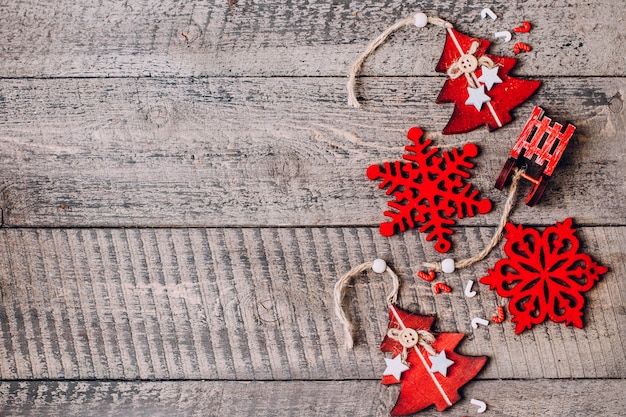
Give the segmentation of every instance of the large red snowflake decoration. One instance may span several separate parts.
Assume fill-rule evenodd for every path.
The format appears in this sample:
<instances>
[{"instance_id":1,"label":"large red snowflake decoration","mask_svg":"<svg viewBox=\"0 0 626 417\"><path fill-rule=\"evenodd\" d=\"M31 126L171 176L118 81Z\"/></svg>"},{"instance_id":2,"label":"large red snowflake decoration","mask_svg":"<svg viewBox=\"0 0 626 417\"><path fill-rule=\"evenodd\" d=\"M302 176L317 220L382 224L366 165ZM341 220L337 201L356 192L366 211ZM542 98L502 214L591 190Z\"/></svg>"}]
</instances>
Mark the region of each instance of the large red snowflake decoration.
<instances>
[{"instance_id":1,"label":"large red snowflake decoration","mask_svg":"<svg viewBox=\"0 0 626 417\"><path fill-rule=\"evenodd\" d=\"M574 234L575 230L572 226L572 219L568 218L561 223L546 228L542 233L532 228L526 228L522 225L507 224L505 237L507 241L503 249L508 257L497 262L494 269L488 269L488 275L480 279L480 283L487 284L501 296L510 298L509 309L513 317L511 322L516 323L515 333L518 334L536 324L540 324L548 317L555 322L560 322L582 328L583 307L585 300L582 293L590 290L601 275L607 272L607 268L593 261L589 255L578 253L579 241Z\"/></svg>"},{"instance_id":2,"label":"large red snowflake decoration","mask_svg":"<svg viewBox=\"0 0 626 417\"><path fill-rule=\"evenodd\" d=\"M391 414L397 416L415 413L431 405L435 405L438 411L443 411L458 401L460 397L458 390L469 381L474 378L486 363L487 356L471 357L458 354L454 350L465 335L458 333L440 333L430 345L436 354L429 353L422 345L417 344L407 349L406 344L400 341L403 337L401 332L416 333L422 330L429 331L435 319L434 317L417 315L402 310L394 306L389 307L389 329L395 330L401 334L397 339L386 335L381 345L381 351L390 352L398 362L405 351L407 356L403 365L394 376L392 372L382 377L382 383L386 385L401 383L400 393ZM388 369L393 361L387 359Z\"/></svg>"},{"instance_id":3,"label":"large red snowflake decoration","mask_svg":"<svg viewBox=\"0 0 626 417\"><path fill-rule=\"evenodd\" d=\"M438 103L455 103L454 113L442 133L451 134L469 132L484 124L492 131L512 121L509 111L526 101L537 90L541 83L535 80L524 80L508 76L509 71L516 65L517 59L484 54L491 43L487 40L469 37L452 28L448 28L444 50L435 71L448 73L448 78L437 99Z\"/></svg>"},{"instance_id":4,"label":"large red snowflake decoration","mask_svg":"<svg viewBox=\"0 0 626 417\"><path fill-rule=\"evenodd\" d=\"M490 200L478 198L478 191L463 180L471 177L468 171L475 165L468 160L478 154L478 148L473 144L466 144L462 150L456 149L443 152L440 157L436 155L440 149L431 146L432 140L422 138L422 129L413 126L408 133L408 139L414 143L404 148L409 153L402 156L405 161L385 162L383 166L373 165L367 169L367 175L370 180L381 180L380 189L389 186L385 194L394 196L394 200L388 202L388 206L392 209L383 213L392 220L380 224L380 233L385 236L392 236L398 228L401 232L416 227L416 223L421 223L420 232L428 232L426 239L430 241L436 239L435 249L443 254L451 248L450 236L453 232L451 226L456 223L450 217L456 213L459 219L465 216L473 217L477 212L482 214L490 212L492 205Z\"/></svg>"}]
</instances>

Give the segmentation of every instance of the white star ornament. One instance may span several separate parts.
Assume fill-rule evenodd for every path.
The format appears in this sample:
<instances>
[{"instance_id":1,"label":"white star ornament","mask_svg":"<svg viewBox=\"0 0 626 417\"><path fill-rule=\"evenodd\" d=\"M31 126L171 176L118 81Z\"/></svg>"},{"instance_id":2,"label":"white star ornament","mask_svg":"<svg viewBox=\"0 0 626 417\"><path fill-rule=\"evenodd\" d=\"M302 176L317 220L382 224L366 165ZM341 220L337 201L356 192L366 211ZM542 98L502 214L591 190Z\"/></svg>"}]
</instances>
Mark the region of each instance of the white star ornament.
<instances>
[{"instance_id":1,"label":"white star ornament","mask_svg":"<svg viewBox=\"0 0 626 417\"><path fill-rule=\"evenodd\" d=\"M483 65L481 68L481 75L478 79L478 81L484 83L488 91L492 88L494 84L501 83L503 82L498 76L498 68L499 67L495 66L491 69Z\"/></svg>"},{"instance_id":2,"label":"white star ornament","mask_svg":"<svg viewBox=\"0 0 626 417\"><path fill-rule=\"evenodd\" d=\"M483 103L490 101L490 97L485 94L484 90L485 86L481 85L477 88L466 87L469 95L469 96L465 103L467 105L474 105L477 110L481 111Z\"/></svg>"},{"instance_id":3,"label":"white star ornament","mask_svg":"<svg viewBox=\"0 0 626 417\"><path fill-rule=\"evenodd\" d=\"M387 366L382 376L393 375L399 382L402 373L410 368L402 362L401 354L396 356L396 357L392 359L384 358Z\"/></svg>"},{"instance_id":4,"label":"white star ornament","mask_svg":"<svg viewBox=\"0 0 626 417\"><path fill-rule=\"evenodd\" d=\"M438 355L432 356L428 355L431 362L431 366L430 373L438 372L445 377L447 376L447 368L455 363L446 357L445 351L442 350Z\"/></svg>"}]
</instances>

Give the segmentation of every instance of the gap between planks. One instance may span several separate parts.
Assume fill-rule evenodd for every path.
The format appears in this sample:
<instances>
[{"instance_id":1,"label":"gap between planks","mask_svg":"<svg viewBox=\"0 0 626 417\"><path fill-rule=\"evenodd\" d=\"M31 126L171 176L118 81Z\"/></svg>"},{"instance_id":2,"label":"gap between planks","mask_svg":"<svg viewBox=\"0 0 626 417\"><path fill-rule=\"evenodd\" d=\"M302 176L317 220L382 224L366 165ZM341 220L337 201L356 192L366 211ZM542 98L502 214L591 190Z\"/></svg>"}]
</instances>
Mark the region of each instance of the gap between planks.
<instances>
[{"instance_id":1,"label":"gap between planks","mask_svg":"<svg viewBox=\"0 0 626 417\"><path fill-rule=\"evenodd\" d=\"M81 381L77 382L12 382L0 384L0 412L3 416L96 417L106 415L111 417L146 416L216 416L220 415L307 416L349 415L354 416L387 416L397 397L398 387L387 387L376 381L344 381L304 382L296 381L274 382L188 382L115 382ZM463 396L460 401L444 412L437 412L431 407L420 412L420 416L444 416L473 415L477 408L470 404L469 398L478 398L486 402L490 414L504 417L598 415L606 417L621 416L625 405L623 394L626 384L626 380L538 380L528 381L473 381L462 388Z\"/></svg>"}]
</instances>

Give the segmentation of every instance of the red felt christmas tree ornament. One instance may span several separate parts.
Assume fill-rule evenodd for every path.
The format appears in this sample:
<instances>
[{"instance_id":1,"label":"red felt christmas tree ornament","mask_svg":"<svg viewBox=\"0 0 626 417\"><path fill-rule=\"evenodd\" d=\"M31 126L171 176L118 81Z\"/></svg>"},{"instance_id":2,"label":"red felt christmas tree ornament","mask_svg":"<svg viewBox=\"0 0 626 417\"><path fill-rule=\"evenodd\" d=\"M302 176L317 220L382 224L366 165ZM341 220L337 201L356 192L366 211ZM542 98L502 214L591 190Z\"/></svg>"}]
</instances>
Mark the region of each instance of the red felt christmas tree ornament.
<instances>
[{"instance_id":1,"label":"red felt christmas tree ornament","mask_svg":"<svg viewBox=\"0 0 626 417\"><path fill-rule=\"evenodd\" d=\"M402 20L393 25L371 42L367 49L352 66L349 76L348 87L348 103L356 108L360 106L355 93L356 78L366 58L376 50L387 38L391 33L405 26L414 25L422 28L429 23L444 28L446 32L446 40L441 57L436 67L436 71L445 73L448 77L437 99L437 103L454 103L454 109L451 118L443 130L444 134L466 133L484 125L493 130L503 126L511 121L510 111L524 102L540 87L540 81L519 79L508 75L516 63L516 59L488 54L487 50L490 44L488 40L471 37L458 32L450 23L438 18L428 17L422 12Z\"/></svg>"},{"instance_id":2,"label":"red felt christmas tree ornament","mask_svg":"<svg viewBox=\"0 0 626 417\"><path fill-rule=\"evenodd\" d=\"M391 415L401 416L415 413L432 405L439 411L445 410L460 400L459 389L477 375L486 363L487 356L472 357L459 354L454 350L464 337L462 333L447 333L433 334L430 330L436 318L411 313L396 306L399 280L396 274L380 258L355 267L339 279L334 289L335 312L339 320L343 324L347 349L353 347L352 324L344 312L343 305L345 291L350 279L370 269L380 274L385 273L392 277L393 288L387 297L389 320L388 328L381 345L381 351L391 353L391 358L384 358L386 367L383 372L382 383L386 385L401 384L400 391L396 404L391 411ZM471 399L472 404L486 405L481 401Z\"/></svg>"},{"instance_id":3,"label":"red felt christmas tree ornament","mask_svg":"<svg viewBox=\"0 0 626 417\"><path fill-rule=\"evenodd\" d=\"M452 28L447 28L447 35L443 53L435 71L446 73L448 77L437 99L437 103L454 103L455 107L451 119L443 130L443 134L451 134L468 132L482 125L486 125L490 131L501 127L513 120L508 112L526 101L540 86L540 81L519 79L507 75L516 64L516 59L485 54L490 44L488 40L473 38L465 35Z\"/></svg>"},{"instance_id":4,"label":"red felt christmas tree ornament","mask_svg":"<svg viewBox=\"0 0 626 417\"><path fill-rule=\"evenodd\" d=\"M401 384L400 393L391 415L400 416L415 413L433 404L439 411L443 411L457 402L460 398L458 389L474 378L486 363L487 356L471 357L458 354L455 349L464 337L462 333L441 333L436 336L430 333L435 318L431 316L423 316L407 312L393 305L389 305L389 325L387 334L381 345L381 351L392 353L393 360L386 359L387 368L383 374L382 383L386 385ZM406 370L399 375L395 370L397 369L393 361L399 362L398 357L404 358Z\"/></svg>"}]
</instances>

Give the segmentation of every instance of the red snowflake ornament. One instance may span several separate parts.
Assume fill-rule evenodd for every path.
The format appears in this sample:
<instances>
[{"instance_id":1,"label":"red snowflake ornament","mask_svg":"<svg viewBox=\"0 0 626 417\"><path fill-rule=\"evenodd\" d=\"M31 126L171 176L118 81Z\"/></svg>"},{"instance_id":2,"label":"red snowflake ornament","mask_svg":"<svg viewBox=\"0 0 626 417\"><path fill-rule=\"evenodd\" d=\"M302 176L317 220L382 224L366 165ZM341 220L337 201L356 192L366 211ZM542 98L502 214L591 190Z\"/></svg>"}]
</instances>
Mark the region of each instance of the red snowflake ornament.
<instances>
[{"instance_id":1,"label":"red snowflake ornament","mask_svg":"<svg viewBox=\"0 0 626 417\"><path fill-rule=\"evenodd\" d=\"M487 356L471 357L458 354L454 350L465 335L458 333L440 333L431 345L439 357L445 357L444 366L433 372L435 358L423 346L417 345L407 349L406 363L409 369L403 371L399 379L392 375L383 376L382 383L388 385L401 383L400 394L390 415L397 416L415 413L431 405L435 405L438 411L443 411L458 401L460 397L458 390L469 381L474 378L486 363ZM389 307L389 329L412 329L416 331L424 330L429 331L435 318L413 314L400 309L394 306ZM381 345L381 352L391 352L394 358L401 354L406 347L398 340L386 335Z\"/></svg>"},{"instance_id":2,"label":"red snowflake ornament","mask_svg":"<svg viewBox=\"0 0 626 417\"><path fill-rule=\"evenodd\" d=\"M456 103L450 120L443 131L444 135L468 132L486 124L490 131L501 127L513 120L508 112L523 103L537 90L541 83L536 80L524 80L508 76L509 71L516 65L517 59L490 55L485 53L490 44L488 40L469 37L451 28L448 28L444 50L435 71L449 74L449 76L437 99L437 103Z\"/></svg>"},{"instance_id":3,"label":"red snowflake ornament","mask_svg":"<svg viewBox=\"0 0 626 417\"><path fill-rule=\"evenodd\" d=\"M394 196L394 200L387 202L391 210L383 212L391 220L380 224L380 233L385 236L392 236L397 229L403 231L416 227L417 222L422 224L418 231L429 233L426 238L429 241L436 239L435 249L443 254L451 248L450 236L453 232L451 227L456 222L450 218L456 213L459 218L475 216L477 212L483 214L488 213L492 208L491 200L478 198L478 191L464 181L471 176L468 171L475 165L468 160L478 154L478 147L473 144L466 144L462 150L456 149L444 152L438 157L439 148L431 147L432 139L422 139L423 132L419 127L412 127L408 133L408 139L414 143L405 147L407 154L403 155L404 161L385 162L382 166L372 165L367 170L367 175L370 180L381 180L380 189L389 186L385 194Z\"/></svg>"},{"instance_id":4,"label":"red snowflake ornament","mask_svg":"<svg viewBox=\"0 0 626 417\"><path fill-rule=\"evenodd\" d=\"M504 247L504 251L508 257L497 262L494 269L488 269L488 275L480 279L481 283L489 285L500 296L510 298L509 309L512 315L512 322L516 324L515 333L518 334L536 324L540 324L548 318L555 322L582 328L582 311L585 301L582 293L590 290L601 275L607 272L607 268L593 261L589 255L578 253L579 241L574 234L575 230L572 226L572 219L568 218L561 223L546 228L542 233L532 228L526 228L522 225L507 224L505 237L507 241Z\"/></svg>"}]
</instances>

